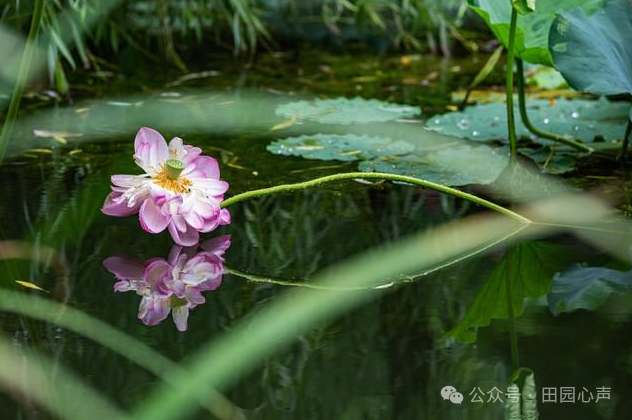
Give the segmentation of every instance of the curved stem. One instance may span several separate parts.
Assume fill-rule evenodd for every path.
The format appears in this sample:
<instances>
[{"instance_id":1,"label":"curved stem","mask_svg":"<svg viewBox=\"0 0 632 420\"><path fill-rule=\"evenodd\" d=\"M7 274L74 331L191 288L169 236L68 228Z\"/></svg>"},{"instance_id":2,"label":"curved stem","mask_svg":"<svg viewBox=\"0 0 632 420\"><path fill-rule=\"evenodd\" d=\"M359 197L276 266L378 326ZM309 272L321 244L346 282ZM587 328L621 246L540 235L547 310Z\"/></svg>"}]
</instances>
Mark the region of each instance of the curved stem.
<instances>
[{"instance_id":1,"label":"curved stem","mask_svg":"<svg viewBox=\"0 0 632 420\"><path fill-rule=\"evenodd\" d=\"M36 0L34 7L31 23L23 55L20 63L19 72L17 76L14 89L0 136L0 164L3 160L18 112L22 96L28 77L32 59L36 46L35 44L43 14L44 0Z\"/></svg>"},{"instance_id":2,"label":"curved stem","mask_svg":"<svg viewBox=\"0 0 632 420\"><path fill-rule=\"evenodd\" d=\"M525 127L532 133L539 137L565 144L578 150L589 153L593 151L593 149L586 145L563 136L558 135L540 130L533 125L530 120L527 113L526 104L524 73L523 61L520 58L516 59L517 82L518 90L519 108L521 119Z\"/></svg>"},{"instance_id":3,"label":"curved stem","mask_svg":"<svg viewBox=\"0 0 632 420\"><path fill-rule=\"evenodd\" d=\"M508 52L506 66L506 107L508 126L508 135L510 146L510 157L512 163L516 162L517 156L517 144L515 126L513 98L514 88L514 70L515 42L517 26L517 13L516 9L512 7L512 11L510 25L510 30L508 42Z\"/></svg>"},{"instance_id":4,"label":"curved stem","mask_svg":"<svg viewBox=\"0 0 632 420\"><path fill-rule=\"evenodd\" d=\"M296 191L319 186L326 183L343 180L354 179L376 179L402 182L421 186L436 190L456 197L464 199L505 215L515 220L522 222L530 223L531 220L511 210L479 197L447 186L416 178L407 176L383 173L355 172L342 173L326 176L303 182L291 184L285 184L263 189L248 191L229 198L223 201L221 206L224 208L241 201L256 197L274 194Z\"/></svg>"}]
</instances>

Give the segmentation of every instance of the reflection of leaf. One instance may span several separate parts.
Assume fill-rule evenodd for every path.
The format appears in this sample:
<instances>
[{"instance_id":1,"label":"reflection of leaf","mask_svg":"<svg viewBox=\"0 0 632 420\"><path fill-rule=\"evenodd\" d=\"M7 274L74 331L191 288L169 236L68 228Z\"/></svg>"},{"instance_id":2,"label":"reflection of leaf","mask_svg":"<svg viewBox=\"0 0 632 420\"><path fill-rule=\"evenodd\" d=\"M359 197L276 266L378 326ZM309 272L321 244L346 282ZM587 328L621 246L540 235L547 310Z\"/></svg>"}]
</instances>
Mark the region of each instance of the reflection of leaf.
<instances>
[{"instance_id":1,"label":"reflection of leaf","mask_svg":"<svg viewBox=\"0 0 632 420\"><path fill-rule=\"evenodd\" d=\"M514 316L520 316L524 310L524 298L534 298L544 295L549 291L552 275L569 263L562 246L543 242L534 241L520 244L510 249L503 259L497 264L486 280L466 314L459 324L450 331L448 335L464 342L474 342L476 338L476 328L488 326L492 319L508 319L507 291L506 286L509 278L513 278L513 294L512 299Z\"/></svg>"},{"instance_id":2,"label":"reflection of leaf","mask_svg":"<svg viewBox=\"0 0 632 420\"><path fill-rule=\"evenodd\" d=\"M543 146L535 150L528 148L520 148L519 152L524 155L529 157L540 167L543 172L551 174L564 174L575 170L577 162L576 158L570 154L559 153L547 146Z\"/></svg>"},{"instance_id":3,"label":"reflection of leaf","mask_svg":"<svg viewBox=\"0 0 632 420\"><path fill-rule=\"evenodd\" d=\"M603 98L597 101L559 99L552 104L546 100L532 100L527 103L528 111L534 124L539 127L558 134L571 136L584 142L593 142L598 135L607 141L621 140L623 135L621 128L628 117L629 105L625 103L610 102ZM444 114L430 118L427 124L428 129L445 134L478 141L505 140L507 136L506 106L502 103L492 103L467 107L464 111ZM517 134L522 137L532 138L539 143L548 144L553 142L534 137L518 119L516 125Z\"/></svg>"},{"instance_id":4,"label":"reflection of leaf","mask_svg":"<svg viewBox=\"0 0 632 420\"><path fill-rule=\"evenodd\" d=\"M303 100L279 105L275 111L278 116L290 119L308 120L325 124L354 124L384 122L404 118L416 117L422 112L416 107L394 104L373 99L354 98L352 99L342 98L334 99L318 99L310 101Z\"/></svg>"},{"instance_id":5,"label":"reflection of leaf","mask_svg":"<svg viewBox=\"0 0 632 420\"><path fill-rule=\"evenodd\" d=\"M632 93L632 5L629 0L607 2L604 10L589 17L579 8L564 13L557 17L551 28L550 35L550 49L555 62L555 66L564 76L570 85L577 89L600 95L609 95L625 93Z\"/></svg>"},{"instance_id":6,"label":"reflection of leaf","mask_svg":"<svg viewBox=\"0 0 632 420\"><path fill-rule=\"evenodd\" d=\"M394 141L388 138L383 138L350 134L345 135L317 134L288 138L271 143L267 148L270 152L277 154L299 156L309 159L350 161L380 157L389 157L406 154L413 151L414 146L404 141Z\"/></svg>"},{"instance_id":7,"label":"reflection of leaf","mask_svg":"<svg viewBox=\"0 0 632 420\"><path fill-rule=\"evenodd\" d=\"M471 184L489 184L496 180L508 163L508 156L506 151L484 145L474 147L467 145L447 148L424 155L417 154L405 156L392 160L375 159L359 163L359 170L366 172L384 172L415 177L450 186L461 186Z\"/></svg>"},{"instance_id":8,"label":"reflection of leaf","mask_svg":"<svg viewBox=\"0 0 632 420\"><path fill-rule=\"evenodd\" d=\"M586 267L579 264L564 272L556 274L553 280L551 292L548 297L550 311L556 316L561 312L570 312L580 309L595 310L603 304L610 294L614 291L632 292L632 271L624 272L612 269L596 267Z\"/></svg>"},{"instance_id":9,"label":"reflection of leaf","mask_svg":"<svg viewBox=\"0 0 632 420\"><path fill-rule=\"evenodd\" d=\"M597 10L603 4L603 0L547 0L538 2L534 12L519 17L516 38L516 45L515 49L517 56L528 62L552 66L552 59L548 49L549 29L558 11L571 9L579 6L590 12ZM505 0L470 0L471 8L481 16L496 36L504 45L508 45L509 31L509 25L512 8L512 2Z\"/></svg>"}]
</instances>

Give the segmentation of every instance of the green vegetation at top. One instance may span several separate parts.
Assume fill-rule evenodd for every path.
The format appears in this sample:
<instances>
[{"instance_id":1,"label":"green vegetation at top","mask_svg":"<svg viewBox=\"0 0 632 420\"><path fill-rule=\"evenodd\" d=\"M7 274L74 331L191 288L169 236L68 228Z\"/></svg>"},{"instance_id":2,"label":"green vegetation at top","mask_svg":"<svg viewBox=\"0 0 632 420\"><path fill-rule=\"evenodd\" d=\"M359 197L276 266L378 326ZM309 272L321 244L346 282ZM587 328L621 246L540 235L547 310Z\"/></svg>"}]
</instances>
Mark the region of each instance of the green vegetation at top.
<instances>
[{"instance_id":1,"label":"green vegetation at top","mask_svg":"<svg viewBox=\"0 0 632 420\"><path fill-rule=\"evenodd\" d=\"M542 1L535 2L534 10L521 9L525 12L531 12L520 16L517 25L515 52L516 56L525 61L532 63L553 66L553 61L548 47L549 29L558 12L580 7L588 13L596 12L603 6L604 0L568 0ZM472 9L482 17L498 39L506 46L508 45L512 7L514 3L507 0L469 0Z\"/></svg>"}]
</instances>

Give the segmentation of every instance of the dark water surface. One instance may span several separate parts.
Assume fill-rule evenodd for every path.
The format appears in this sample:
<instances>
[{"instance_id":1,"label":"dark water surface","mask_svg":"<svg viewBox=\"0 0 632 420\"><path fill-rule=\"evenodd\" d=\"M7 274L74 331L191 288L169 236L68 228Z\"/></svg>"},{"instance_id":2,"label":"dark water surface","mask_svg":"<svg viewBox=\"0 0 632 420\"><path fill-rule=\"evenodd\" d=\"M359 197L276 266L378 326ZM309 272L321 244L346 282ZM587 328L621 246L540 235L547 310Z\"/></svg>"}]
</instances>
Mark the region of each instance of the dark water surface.
<instances>
[{"instance_id":1,"label":"dark water surface","mask_svg":"<svg viewBox=\"0 0 632 420\"><path fill-rule=\"evenodd\" d=\"M22 259L0 260L0 282L4 288L16 288L14 280L29 280L51 292L24 291L62 301L127 333L174 360L183 360L206 342L230 330L237 321L257 316L257 312L292 287L304 287L318 270L373 247L427 230L478 210L464 201L406 185L339 183L294 194L257 199L231 206L233 223L203 238L232 234L225 264L228 271L217 291L205 292L206 303L190 312L188 332L178 332L169 318L156 327L146 327L137 319L139 296L113 292L114 277L103 267L103 260L115 254L130 254L140 258L167 257L172 245L168 234L150 235L142 231L136 218L113 219L98 211L109 189L109 173L139 173L131 159L134 133L117 132L118 121L111 121L112 135L97 142L69 138L67 146L34 137L23 127L19 134L33 151L14 149L12 158L0 173L0 236L5 240L24 240L28 245ZM508 322L499 320L479 330L476 343L463 344L445 336L459 322L505 250L501 246L482 256L472 258L412 281L383 282L387 287L374 300L301 336L224 393L250 419L505 419L501 403L471 402L476 387L486 393L495 387L505 392L512 372ZM186 88L223 90L258 89L272 95L283 93L362 96L421 106L426 115L443 111L452 90L468 82L473 64L420 57L410 64L397 57L314 55L268 55L251 65L221 64L210 68L220 72L174 85L169 71L139 82L117 74L85 75L77 100L143 92L154 96ZM592 402L544 403L538 395L541 419L628 419L632 414L632 333L632 300L627 293L613 293L596 312L580 311L553 317L544 297L528 300L525 313L517 320L520 365L534 370L539 393L545 387L574 387L577 394L585 388L593 394ZM62 328L0 311L0 330L18 348L33 348L70 367L81 378L127 410L133 408L160 380L113 352ZM356 169L339 162L320 162L271 155L264 148L277 135L272 132L214 133L212 126L207 133L188 133L182 137L219 159L223 176L231 185L228 196L250 189ZM560 259L597 265L610 262L607 256L570 236L559 236L546 241L560 246ZM46 418L44 412L24 399L0 393L0 419ZM31 260L49 246L65 261L61 268L51 259L41 264ZM450 384L465 397L460 406L442 398L439 391ZM34 116L51 109L54 105L33 97L26 101ZM600 387L610 387L609 399L594 400ZM37 151L55 145L52 153ZM167 138L181 133L165 132ZM198 418L209 418L200 410Z\"/></svg>"}]
</instances>

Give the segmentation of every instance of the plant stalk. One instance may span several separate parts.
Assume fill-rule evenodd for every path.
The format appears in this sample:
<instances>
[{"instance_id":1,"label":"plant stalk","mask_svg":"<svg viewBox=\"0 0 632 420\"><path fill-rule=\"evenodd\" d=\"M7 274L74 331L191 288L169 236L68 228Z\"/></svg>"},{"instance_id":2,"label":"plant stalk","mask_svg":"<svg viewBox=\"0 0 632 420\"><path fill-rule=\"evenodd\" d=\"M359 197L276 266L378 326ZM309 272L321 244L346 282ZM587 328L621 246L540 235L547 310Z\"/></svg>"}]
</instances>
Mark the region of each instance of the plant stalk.
<instances>
[{"instance_id":1,"label":"plant stalk","mask_svg":"<svg viewBox=\"0 0 632 420\"><path fill-rule=\"evenodd\" d=\"M326 176L299 183L278 185L273 187L249 191L231 197L223 201L221 205L224 208L241 201L252 198L269 195L296 191L319 186L326 183L351 179L376 179L402 182L417 185L428 188L460 198L467 200L507 216L517 221L531 224L531 220L509 209L474 195L447 186L416 178L407 176L383 173L357 172L350 172L348 173L342 173Z\"/></svg>"},{"instance_id":2,"label":"plant stalk","mask_svg":"<svg viewBox=\"0 0 632 420\"><path fill-rule=\"evenodd\" d=\"M517 27L517 18L518 14L515 8L512 7L512 11L510 25L510 30L508 42L508 50L506 66L506 99L508 130L508 135L510 146L510 159L512 164L517 162L517 144L515 126L513 98L514 90L514 70L515 42Z\"/></svg>"},{"instance_id":3,"label":"plant stalk","mask_svg":"<svg viewBox=\"0 0 632 420\"><path fill-rule=\"evenodd\" d=\"M583 152L591 153L593 149L586 145L568 138L548 132L542 131L534 126L531 122L528 116L526 106L525 84L524 75L524 68L523 61L517 57L516 61L517 81L518 90L519 108L521 119L525 127L532 133L539 137L558 142L567 145Z\"/></svg>"},{"instance_id":4,"label":"plant stalk","mask_svg":"<svg viewBox=\"0 0 632 420\"><path fill-rule=\"evenodd\" d=\"M35 3L30 27L23 55L20 64L18 73L9 106L0 136L0 165L4 158L17 116L23 92L28 78L32 60L36 47L36 41L42 19L45 0L36 0Z\"/></svg>"}]
</instances>

